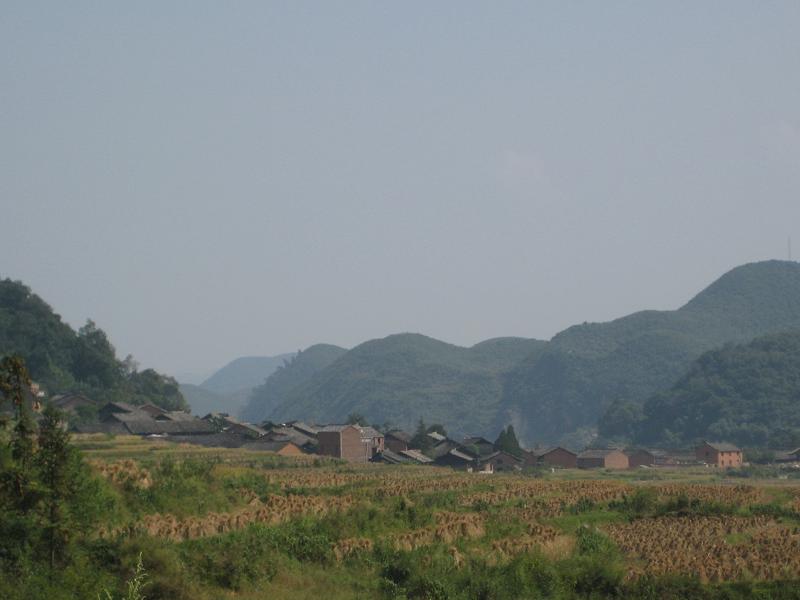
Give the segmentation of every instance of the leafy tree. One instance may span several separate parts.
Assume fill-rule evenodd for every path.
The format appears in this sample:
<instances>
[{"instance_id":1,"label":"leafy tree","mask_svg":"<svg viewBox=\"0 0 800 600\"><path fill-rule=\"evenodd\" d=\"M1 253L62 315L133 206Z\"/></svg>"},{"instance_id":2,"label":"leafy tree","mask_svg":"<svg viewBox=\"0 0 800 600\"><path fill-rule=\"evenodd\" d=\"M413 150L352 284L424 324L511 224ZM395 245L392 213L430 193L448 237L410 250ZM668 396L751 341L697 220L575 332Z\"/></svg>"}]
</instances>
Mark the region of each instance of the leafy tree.
<instances>
[{"instance_id":1,"label":"leafy tree","mask_svg":"<svg viewBox=\"0 0 800 600\"><path fill-rule=\"evenodd\" d=\"M513 425L509 424L506 429L501 431L495 443L495 447L499 450L504 451L515 456L522 456L522 450L520 446L514 430Z\"/></svg>"},{"instance_id":2,"label":"leafy tree","mask_svg":"<svg viewBox=\"0 0 800 600\"><path fill-rule=\"evenodd\" d=\"M43 492L44 534L51 569L55 566L56 560L62 558L69 538L69 529L65 509L65 503L70 494L69 479L71 448L69 442L69 436L64 426L63 415L51 405L44 410L39 426L38 447L35 460Z\"/></svg>"},{"instance_id":3,"label":"leafy tree","mask_svg":"<svg viewBox=\"0 0 800 600\"><path fill-rule=\"evenodd\" d=\"M410 446L415 449L426 450L431 446L431 441L427 434L427 427L422 417L420 417L414 434L410 442Z\"/></svg>"}]
</instances>

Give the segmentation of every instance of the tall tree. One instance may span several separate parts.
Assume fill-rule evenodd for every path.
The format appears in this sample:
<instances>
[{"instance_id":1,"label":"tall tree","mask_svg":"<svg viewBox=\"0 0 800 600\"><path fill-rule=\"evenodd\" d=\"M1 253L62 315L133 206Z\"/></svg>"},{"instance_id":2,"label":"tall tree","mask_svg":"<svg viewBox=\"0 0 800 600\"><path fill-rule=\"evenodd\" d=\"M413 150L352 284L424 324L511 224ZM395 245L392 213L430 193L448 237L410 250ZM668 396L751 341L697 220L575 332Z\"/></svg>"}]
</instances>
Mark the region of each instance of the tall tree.
<instances>
[{"instance_id":1,"label":"tall tree","mask_svg":"<svg viewBox=\"0 0 800 600\"><path fill-rule=\"evenodd\" d=\"M36 462L42 487L44 522L44 541L48 550L50 567L54 567L57 559L62 558L68 542L69 535L65 504L70 494L70 476L69 471L72 449L69 443L69 435L63 425L64 421L59 411L49 405L45 410L39 425L38 448L36 455Z\"/></svg>"},{"instance_id":2,"label":"tall tree","mask_svg":"<svg viewBox=\"0 0 800 600\"><path fill-rule=\"evenodd\" d=\"M515 456L519 456L523 453L517 438L513 426L509 424L506 429L501 431L495 443L495 447L499 450L504 451Z\"/></svg>"}]
</instances>

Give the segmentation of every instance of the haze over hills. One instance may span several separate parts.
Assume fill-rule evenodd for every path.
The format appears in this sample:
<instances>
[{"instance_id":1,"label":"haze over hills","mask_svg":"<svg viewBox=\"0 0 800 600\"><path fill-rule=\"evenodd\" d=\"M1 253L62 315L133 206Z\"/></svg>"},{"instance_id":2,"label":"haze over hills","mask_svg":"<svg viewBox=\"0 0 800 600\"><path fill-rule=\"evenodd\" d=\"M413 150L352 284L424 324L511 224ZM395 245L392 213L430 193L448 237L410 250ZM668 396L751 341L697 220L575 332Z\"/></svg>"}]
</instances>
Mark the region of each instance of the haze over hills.
<instances>
[{"instance_id":1,"label":"haze over hills","mask_svg":"<svg viewBox=\"0 0 800 600\"><path fill-rule=\"evenodd\" d=\"M512 422L523 442L553 442L582 428L592 428L611 403L622 400L638 406L654 393L670 387L700 354L725 343L747 341L759 335L800 327L800 264L786 261L768 261L740 266L725 274L676 311L643 311L606 323L583 324L566 329L548 342L502 337L466 349L418 335L402 334L363 343L322 369L272 394L273 381L267 379L261 394L271 393L275 408L267 416L279 420L298 418L321 421L340 421L356 411L376 423L389 421L409 429L421 415L428 422L440 421L452 430L493 435L504 425ZM264 414L256 411L245 413L250 419Z\"/></svg>"},{"instance_id":2,"label":"haze over hills","mask_svg":"<svg viewBox=\"0 0 800 600\"><path fill-rule=\"evenodd\" d=\"M418 334L397 334L382 339L365 342L345 354L302 386L291 391L271 415L278 420L302 417L314 421L344 421L350 413L361 413L374 423L391 423L409 427L421 416L430 421L446 422L455 433L473 429L482 431L491 424L502 394L502 374L521 360L544 347L545 342L515 338L502 338L486 341L470 348L459 347Z\"/></svg>"},{"instance_id":3,"label":"haze over hills","mask_svg":"<svg viewBox=\"0 0 800 600\"><path fill-rule=\"evenodd\" d=\"M270 417L278 404L286 399L291 392L298 389L311 380L313 376L330 365L348 351L344 348L327 344L316 344L296 354L284 364L278 367L272 375L261 385L254 388L245 407L241 410L240 415L243 419L253 422L259 422Z\"/></svg>"},{"instance_id":4,"label":"haze over hills","mask_svg":"<svg viewBox=\"0 0 800 600\"><path fill-rule=\"evenodd\" d=\"M210 391L222 394L226 394L252 388L263 383L275 370L293 357L295 353L286 353L281 355L266 357L256 356L242 357L235 359L217 371L200 384L200 387Z\"/></svg>"},{"instance_id":5,"label":"haze over hills","mask_svg":"<svg viewBox=\"0 0 800 600\"><path fill-rule=\"evenodd\" d=\"M225 412L236 415L247 402L254 387L263 383L275 370L293 357L294 352L270 357L241 357L232 361L211 375L198 385L181 383L181 391L186 398L194 414L204 415L210 412Z\"/></svg>"}]
</instances>

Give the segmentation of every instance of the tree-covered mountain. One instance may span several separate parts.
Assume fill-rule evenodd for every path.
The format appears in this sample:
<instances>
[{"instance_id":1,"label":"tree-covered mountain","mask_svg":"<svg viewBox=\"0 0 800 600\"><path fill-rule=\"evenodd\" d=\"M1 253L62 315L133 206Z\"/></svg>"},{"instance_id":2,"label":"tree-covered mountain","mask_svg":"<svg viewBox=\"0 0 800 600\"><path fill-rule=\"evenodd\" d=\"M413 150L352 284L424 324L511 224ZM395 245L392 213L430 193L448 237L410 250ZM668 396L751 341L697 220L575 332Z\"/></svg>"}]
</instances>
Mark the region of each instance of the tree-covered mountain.
<instances>
[{"instance_id":1,"label":"tree-covered mountain","mask_svg":"<svg viewBox=\"0 0 800 600\"><path fill-rule=\"evenodd\" d=\"M255 387L252 391L245 407L241 410L240 415L244 420L251 422L260 422L271 416L276 406L285 399L294 390L299 388L308 382L315 375L333 363L348 350L327 344L317 344L297 353L287 360L272 373L262 385ZM304 414L297 418L307 418Z\"/></svg>"},{"instance_id":2,"label":"tree-covered mountain","mask_svg":"<svg viewBox=\"0 0 800 600\"><path fill-rule=\"evenodd\" d=\"M119 361L112 345L103 331L90 321L76 332L60 318L49 305L22 283L5 279L0 281L0 355L19 355L24 359L31 377L51 394L68 391L82 392L99 403L107 401L124 401L136 404L150 402L171 410L188 408L176 381L151 369L139 371L132 356Z\"/></svg>"},{"instance_id":3,"label":"tree-covered mountain","mask_svg":"<svg viewBox=\"0 0 800 600\"><path fill-rule=\"evenodd\" d=\"M290 359L295 353L289 353L276 356L264 357L259 356L241 357L232 361L217 371L200 384L201 388L218 394L225 395L251 389L262 384L275 370L283 365L285 361Z\"/></svg>"},{"instance_id":4,"label":"tree-covered mountain","mask_svg":"<svg viewBox=\"0 0 800 600\"><path fill-rule=\"evenodd\" d=\"M747 446L772 447L795 447L800 445L800 330L760 337L746 344L729 345L706 353L693 362L687 373L667 391L658 393L648 399L640 413L629 416L626 423L624 417L613 424L618 434L629 434L642 444L683 445L703 438L728 441Z\"/></svg>"},{"instance_id":5,"label":"tree-covered mountain","mask_svg":"<svg viewBox=\"0 0 800 600\"><path fill-rule=\"evenodd\" d=\"M418 335L397 335L361 344L308 377L285 381L279 388L270 379L261 389L261 409L244 412L248 418L303 419L322 421L344 420L351 413L363 414L370 422L390 422L410 428L421 415L427 421L442 422L449 430L492 435L511 422L523 443L558 441L563 436L595 427L609 405L636 412L651 395L672 385L702 353L730 342L744 342L761 335L800 326L800 264L786 261L770 261L740 266L725 274L678 310L638 312L611 322L578 325L562 331L549 342L511 338L494 339L466 349Z\"/></svg>"},{"instance_id":6,"label":"tree-covered mountain","mask_svg":"<svg viewBox=\"0 0 800 600\"><path fill-rule=\"evenodd\" d=\"M510 373L506 383L502 405L495 427L512 421L523 440L555 441L563 434L583 427L592 426L612 403L634 409L656 392L671 386L700 354L728 342L748 341L757 336L800 326L800 264L786 261L768 261L740 266L722 276L680 309L673 311L642 311L611 322L574 326L556 335L540 355L522 363Z\"/></svg>"},{"instance_id":7,"label":"tree-covered mountain","mask_svg":"<svg viewBox=\"0 0 800 600\"><path fill-rule=\"evenodd\" d=\"M524 358L540 352L546 342L517 338L501 338L486 341L470 348L455 346L418 334L399 334L366 342L351 350L299 387L293 388L283 397L270 416L278 421L299 418L315 421L343 422L351 413L363 414L373 423L390 423L411 429L421 415L428 421L446 423L449 432L464 433L466 428L482 432L494 422L502 395L503 375Z\"/></svg>"}]
</instances>

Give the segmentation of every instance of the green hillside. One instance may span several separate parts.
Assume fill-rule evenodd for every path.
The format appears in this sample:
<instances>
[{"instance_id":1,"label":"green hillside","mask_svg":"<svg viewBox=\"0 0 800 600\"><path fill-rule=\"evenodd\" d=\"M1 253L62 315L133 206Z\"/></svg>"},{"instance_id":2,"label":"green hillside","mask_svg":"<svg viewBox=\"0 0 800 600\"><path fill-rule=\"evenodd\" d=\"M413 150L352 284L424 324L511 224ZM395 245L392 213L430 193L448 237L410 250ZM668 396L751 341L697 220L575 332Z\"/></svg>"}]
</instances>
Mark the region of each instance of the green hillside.
<instances>
[{"instance_id":1,"label":"green hillside","mask_svg":"<svg viewBox=\"0 0 800 600\"><path fill-rule=\"evenodd\" d=\"M275 407L284 400L294 390L305 384L316 374L330 365L346 352L346 349L327 344L318 344L299 352L272 373L263 384L254 388L246 404L240 413L241 418L250 422L260 422L272 416ZM307 418L304 414L297 418Z\"/></svg>"},{"instance_id":2,"label":"green hillside","mask_svg":"<svg viewBox=\"0 0 800 600\"><path fill-rule=\"evenodd\" d=\"M186 404L174 379L160 374L151 369L138 371L131 357L122 362L117 358L113 347L102 330L90 321L77 332L63 322L51 307L22 283L6 279L0 281L0 356L16 354L24 359L32 378L51 394L68 391L79 391L100 403L114 399L138 404L150 402L169 409L185 409Z\"/></svg>"},{"instance_id":3,"label":"green hillside","mask_svg":"<svg viewBox=\"0 0 800 600\"><path fill-rule=\"evenodd\" d=\"M291 391L271 415L278 420L301 418L316 421L341 422L354 412L362 414L373 423L390 423L410 429L421 415L428 421L445 423L452 432L471 430L483 431L494 419L502 393L503 374L524 358L541 351L546 342L513 338L503 338L487 341L470 348L457 347L419 334L400 334L364 343L345 354L330 366L313 377L304 385Z\"/></svg>"},{"instance_id":4,"label":"green hillside","mask_svg":"<svg viewBox=\"0 0 800 600\"><path fill-rule=\"evenodd\" d=\"M792 447L800 446L800 330L761 337L747 344L731 345L704 354L693 362L688 372L668 391L656 394L645 403L641 422L629 424L640 443L677 445L691 443L700 438L731 441L745 446Z\"/></svg>"},{"instance_id":5,"label":"green hillside","mask_svg":"<svg viewBox=\"0 0 800 600\"><path fill-rule=\"evenodd\" d=\"M611 403L636 408L656 392L672 385L699 355L728 342L746 342L757 336L800 326L800 264L792 262L772 261L744 265L729 271L677 311L641 311L610 322L585 324L568 328L548 342L511 338L492 339L470 348L462 348L419 335L402 334L363 343L320 371L282 382L269 380L261 390L261 407L274 407L274 411L257 410L244 412L250 418L269 416L280 420L295 418L322 421L340 421L356 411L376 423L390 422L409 428L421 415L428 422L441 421L451 430L492 435L511 422L524 443L557 441L561 436L595 426Z\"/></svg>"},{"instance_id":6,"label":"green hillside","mask_svg":"<svg viewBox=\"0 0 800 600\"><path fill-rule=\"evenodd\" d=\"M278 368L283 365L285 361L291 359L293 352L276 356L264 357L259 356L241 357L232 361L202 382L199 387L218 394L227 395L245 390L249 390L261 384Z\"/></svg>"},{"instance_id":7,"label":"green hillside","mask_svg":"<svg viewBox=\"0 0 800 600\"><path fill-rule=\"evenodd\" d=\"M673 384L700 354L728 342L744 342L757 336L800 326L800 264L786 261L768 261L740 266L725 274L677 311L642 311L611 322L574 326L556 335L542 354L521 364L509 374L504 391L503 408L494 427L506 422L515 422L523 440L555 441L563 434L581 427L593 426L613 401L640 405L651 395Z\"/></svg>"}]
</instances>

